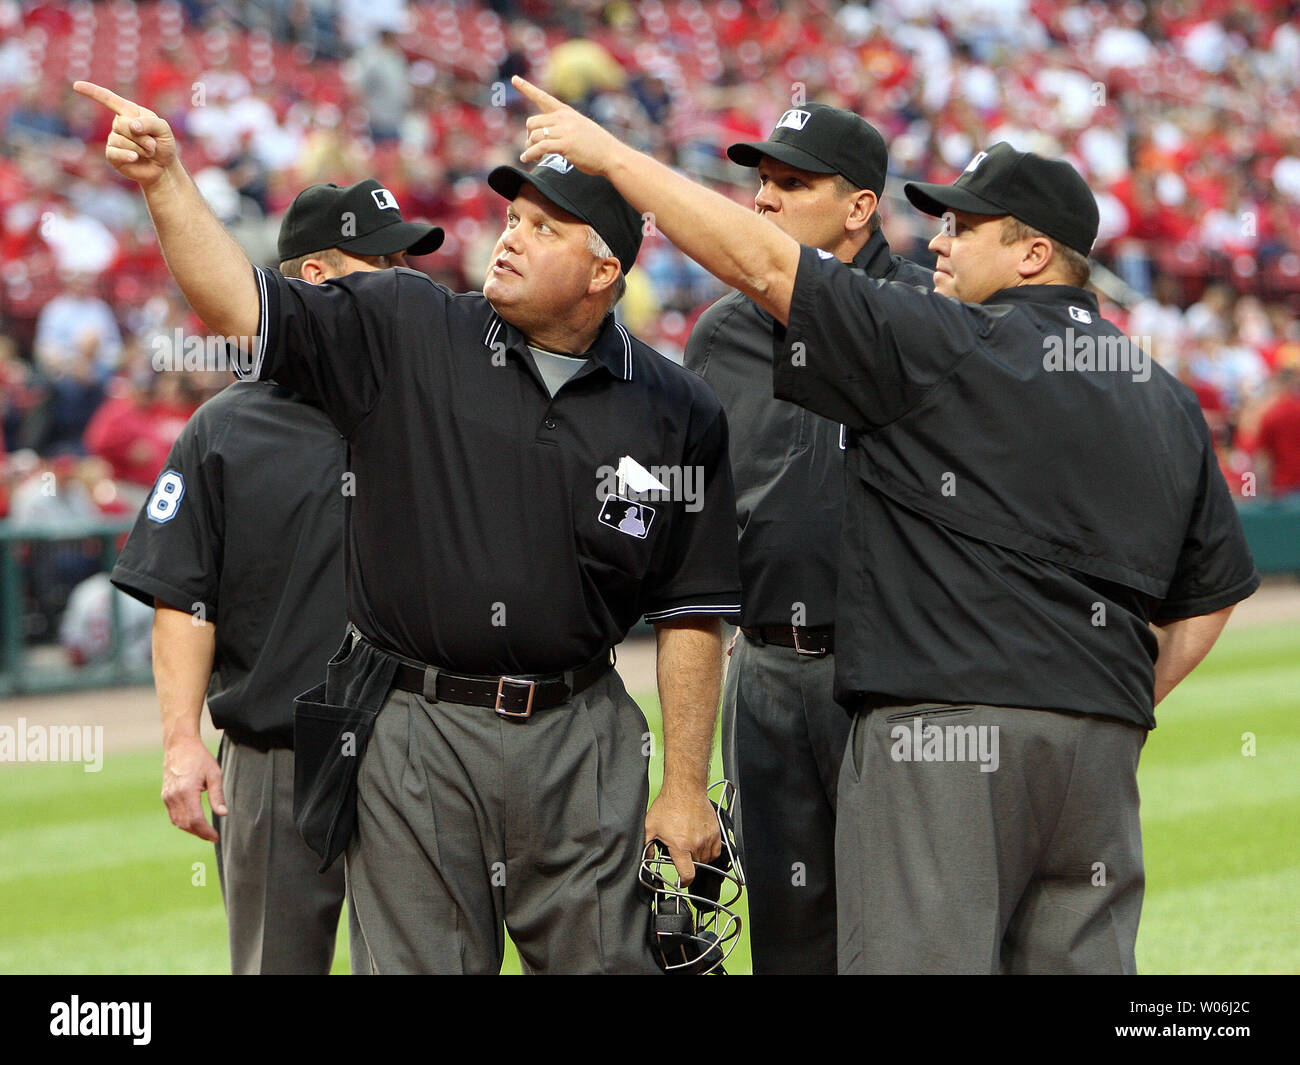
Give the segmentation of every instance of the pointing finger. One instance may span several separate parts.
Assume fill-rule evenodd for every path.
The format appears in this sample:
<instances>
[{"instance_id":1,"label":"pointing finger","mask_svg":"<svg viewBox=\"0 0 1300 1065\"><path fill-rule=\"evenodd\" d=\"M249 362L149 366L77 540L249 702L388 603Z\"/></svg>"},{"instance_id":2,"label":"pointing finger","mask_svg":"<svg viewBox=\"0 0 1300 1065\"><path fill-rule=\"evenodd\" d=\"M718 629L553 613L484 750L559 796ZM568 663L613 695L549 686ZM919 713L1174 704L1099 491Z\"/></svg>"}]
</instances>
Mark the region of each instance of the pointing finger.
<instances>
[{"instance_id":1,"label":"pointing finger","mask_svg":"<svg viewBox=\"0 0 1300 1065\"><path fill-rule=\"evenodd\" d=\"M538 107L545 110L557 110L565 106L563 102L520 76L516 75L512 77L512 83L517 90Z\"/></svg>"},{"instance_id":2,"label":"pointing finger","mask_svg":"<svg viewBox=\"0 0 1300 1065\"><path fill-rule=\"evenodd\" d=\"M119 115L125 116L138 113L139 107L108 89L97 84L85 81L76 81L73 85L74 91L105 106Z\"/></svg>"}]
</instances>

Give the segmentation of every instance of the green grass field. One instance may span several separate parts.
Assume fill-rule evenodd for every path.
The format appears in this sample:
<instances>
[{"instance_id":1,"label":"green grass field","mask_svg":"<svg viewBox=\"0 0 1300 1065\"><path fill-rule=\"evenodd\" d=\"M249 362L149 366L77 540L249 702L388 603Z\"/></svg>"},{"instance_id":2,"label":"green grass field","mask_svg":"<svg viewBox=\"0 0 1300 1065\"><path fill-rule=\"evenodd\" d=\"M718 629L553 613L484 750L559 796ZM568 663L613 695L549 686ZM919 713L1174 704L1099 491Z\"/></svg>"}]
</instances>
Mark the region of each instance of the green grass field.
<instances>
[{"instance_id":1,"label":"green grass field","mask_svg":"<svg viewBox=\"0 0 1300 1065\"><path fill-rule=\"evenodd\" d=\"M1229 631L1205 663L1160 709L1160 726L1146 744L1140 774L1148 887L1137 951L1140 970L1149 973L1300 973L1300 927L1294 902L1300 895L1300 852L1296 814L1300 802L1300 624ZM224 919L211 847L171 827L159 799L160 753L108 755L98 775L67 764L0 766L0 973L219 973L227 971ZM748 943L743 941L728 967L733 973L749 972ZM334 970L347 971L346 932L341 937ZM641 699L653 728L658 726L655 700ZM1243 754L1246 732L1254 735L1254 755ZM655 759L650 767L655 784L663 764ZM517 960L508 953L505 971L517 971Z\"/></svg>"}]
</instances>

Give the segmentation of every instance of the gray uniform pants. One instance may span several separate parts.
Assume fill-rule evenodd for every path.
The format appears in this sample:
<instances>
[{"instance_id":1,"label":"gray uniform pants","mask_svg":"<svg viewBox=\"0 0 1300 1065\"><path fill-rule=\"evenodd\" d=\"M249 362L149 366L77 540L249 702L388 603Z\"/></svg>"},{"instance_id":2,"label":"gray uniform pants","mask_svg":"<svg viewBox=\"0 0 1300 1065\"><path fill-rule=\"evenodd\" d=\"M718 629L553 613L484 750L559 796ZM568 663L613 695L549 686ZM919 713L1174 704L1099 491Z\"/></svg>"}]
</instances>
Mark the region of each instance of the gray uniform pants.
<instances>
[{"instance_id":1,"label":"gray uniform pants","mask_svg":"<svg viewBox=\"0 0 1300 1065\"><path fill-rule=\"evenodd\" d=\"M347 849L347 868L364 938L375 973L498 973L507 928L527 972L659 973L648 946L649 897L638 881L647 799L648 730L644 716L612 671L562 706L536 711L528 721L505 720L489 708L433 701L394 689L381 710L359 768L356 831Z\"/></svg>"},{"instance_id":2,"label":"gray uniform pants","mask_svg":"<svg viewBox=\"0 0 1300 1065\"><path fill-rule=\"evenodd\" d=\"M834 974L836 970L836 889L834 855L837 781L851 719L832 697L834 658L799 655L791 648L756 644L738 632L728 663L722 707L723 752L726 775L738 786L738 827L746 876L751 950L754 974Z\"/></svg>"},{"instance_id":3,"label":"gray uniform pants","mask_svg":"<svg viewBox=\"0 0 1300 1065\"><path fill-rule=\"evenodd\" d=\"M218 754L229 815L214 818L220 838L216 845L217 865L227 916L232 972L236 975L263 974L327 974L332 964L339 916L345 895L345 875L341 862L323 874L317 872L321 861L302 840L295 827L293 813L294 752L285 748L262 751L223 736ZM349 922L352 953L357 955L359 939L354 920Z\"/></svg>"},{"instance_id":4,"label":"gray uniform pants","mask_svg":"<svg viewBox=\"0 0 1300 1065\"><path fill-rule=\"evenodd\" d=\"M841 972L850 973L1134 973L1134 950L1144 885L1136 769L1146 730L1120 721L1082 714L976 705L931 703L878 708L855 716L841 773L836 847Z\"/></svg>"}]
</instances>

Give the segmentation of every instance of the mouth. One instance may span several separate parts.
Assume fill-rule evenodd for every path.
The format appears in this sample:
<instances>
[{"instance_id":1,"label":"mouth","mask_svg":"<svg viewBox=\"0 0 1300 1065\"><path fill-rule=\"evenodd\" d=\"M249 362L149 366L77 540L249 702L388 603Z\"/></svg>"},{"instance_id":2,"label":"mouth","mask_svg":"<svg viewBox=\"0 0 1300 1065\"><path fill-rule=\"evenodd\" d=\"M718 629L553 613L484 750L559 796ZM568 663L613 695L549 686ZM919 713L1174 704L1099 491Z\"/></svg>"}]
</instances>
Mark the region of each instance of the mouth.
<instances>
[{"instance_id":1,"label":"mouth","mask_svg":"<svg viewBox=\"0 0 1300 1065\"><path fill-rule=\"evenodd\" d=\"M494 261L492 268L494 274L512 274L523 277L521 273L503 258L499 258Z\"/></svg>"}]
</instances>

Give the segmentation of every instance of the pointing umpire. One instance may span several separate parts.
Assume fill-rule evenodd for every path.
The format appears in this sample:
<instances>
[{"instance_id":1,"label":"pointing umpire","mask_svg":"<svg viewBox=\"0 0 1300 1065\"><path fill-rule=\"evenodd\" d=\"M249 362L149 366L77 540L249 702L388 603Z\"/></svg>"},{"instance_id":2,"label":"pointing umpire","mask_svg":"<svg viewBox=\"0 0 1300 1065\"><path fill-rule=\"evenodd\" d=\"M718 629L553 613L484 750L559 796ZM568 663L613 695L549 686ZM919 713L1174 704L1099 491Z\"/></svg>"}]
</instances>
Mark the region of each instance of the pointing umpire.
<instances>
[{"instance_id":1,"label":"pointing umpire","mask_svg":"<svg viewBox=\"0 0 1300 1065\"><path fill-rule=\"evenodd\" d=\"M293 699L319 680L346 627L343 552L345 444L324 413L290 390L268 382L236 382L201 407L182 430L113 570L113 583L155 609L153 666L162 712L165 753L163 797L175 825L216 844L217 866L227 914L232 970L234 974L328 973L346 887L341 865L325 873L294 827ZM369 179L347 188L315 185L296 196L282 222L278 244L281 273L317 284L334 277L404 264L404 254L427 254L442 244L442 229L403 221L395 203L378 182ZM205 693L214 724L224 732L215 761L198 734ZM263 551L242 551L239 540L252 528L266 539ZM350 211L355 235L341 240L337 219ZM203 816L200 795L206 789L216 816L212 825ZM354 954L365 956L354 921L350 937Z\"/></svg>"},{"instance_id":2,"label":"pointing umpire","mask_svg":"<svg viewBox=\"0 0 1300 1065\"><path fill-rule=\"evenodd\" d=\"M834 856L836 791L850 719L833 699L836 568L844 500L843 428L840 424L772 396L770 373L774 320L748 297L735 291L716 302L699 318L686 348L685 363L711 383L729 414L733 476L736 482L742 593L741 629L729 658L722 707L724 763L741 796L739 824L747 877L751 951L755 973L832 974L836 972L836 914ZM887 175L887 149L879 131L853 112L814 103L786 111L766 141L730 145L729 158L757 172L756 212L801 244L823 249L865 275L931 287L931 273L889 252L877 208Z\"/></svg>"},{"instance_id":3,"label":"pointing umpire","mask_svg":"<svg viewBox=\"0 0 1300 1065\"><path fill-rule=\"evenodd\" d=\"M349 637L329 665L326 683L300 699L294 729L300 771L308 754L316 770L300 791L299 827L328 864L346 842L349 881L374 972L496 972L508 929L529 971L652 972L648 899L637 878L647 839L663 840L684 880L721 850L718 822L705 790L721 667L720 617L738 613L739 593L725 415L708 385L627 335L610 313L640 247L642 220L608 184L551 155L530 173L498 167L488 181L509 203L483 293L454 294L411 270L382 271L309 286L252 267L201 201L162 119L100 87L78 82L76 88L116 112L105 156L126 176L140 182L174 277L200 317L218 332L258 337L254 375L276 379L320 403L347 441L357 489L347 514ZM663 788L648 812L646 722L612 668L611 649L641 615L656 625L665 764ZM702 507L601 487L611 470L690 469L703 485ZM637 506L638 528L626 531L610 516ZM249 530L247 549L264 547L259 530Z\"/></svg>"},{"instance_id":4,"label":"pointing umpire","mask_svg":"<svg viewBox=\"0 0 1300 1065\"><path fill-rule=\"evenodd\" d=\"M977 155L953 186L910 185L912 202L946 217L935 240L937 294L858 275L831 255L799 244L741 208L637 153L559 101L517 77L514 84L543 112L529 119L524 161L555 150L610 181L682 250L786 324L774 350L774 393L850 427L850 455L836 633L836 698L855 714L840 778L836 852L841 972L1131 972L1144 882L1135 769L1157 703L1209 652L1235 603L1254 592L1258 579L1195 397L1105 321L1084 285L1099 213L1091 193L1074 168L999 144Z\"/></svg>"}]
</instances>

